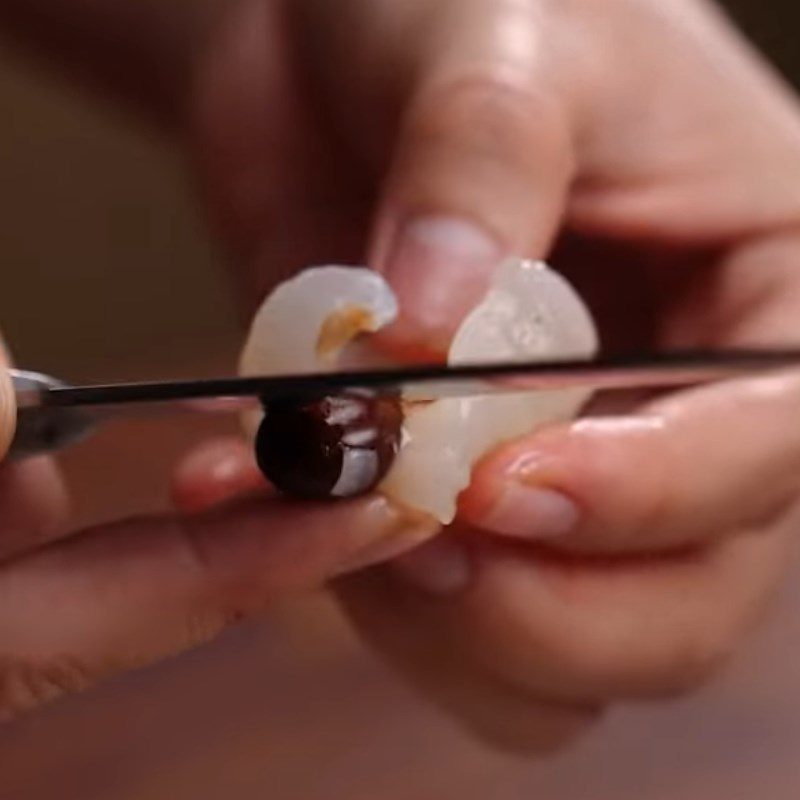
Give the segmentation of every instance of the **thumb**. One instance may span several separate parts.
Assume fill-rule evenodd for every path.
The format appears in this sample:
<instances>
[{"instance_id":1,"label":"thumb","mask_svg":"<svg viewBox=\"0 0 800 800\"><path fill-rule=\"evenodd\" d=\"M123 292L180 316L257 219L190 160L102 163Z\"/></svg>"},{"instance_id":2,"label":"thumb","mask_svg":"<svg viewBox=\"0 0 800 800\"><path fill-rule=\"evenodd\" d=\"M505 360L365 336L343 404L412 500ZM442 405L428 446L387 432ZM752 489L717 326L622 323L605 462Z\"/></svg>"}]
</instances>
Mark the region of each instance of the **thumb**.
<instances>
[{"instance_id":1,"label":"thumb","mask_svg":"<svg viewBox=\"0 0 800 800\"><path fill-rule=\"evenodd\" d=\"M508 255L544 256L558 228L568 186L574 171L567 113L559 98L543 77L544 67L520 61L518 40L515 53L507 53L508 41L492 33L495 26L471 26L450 49L462 55L427 70L412 95L404 116L383 193L372 246L372 264L386 275L401 300L401 318L388 335L394 344L416 353L444 352L461 320L483 295L493 268Z\"/></svg>"},{"instance_id":2,"label":"thumb","mask_svg":"<svg viewBox=\"0 0 800 800\"><path fill-rule=\"evenodd\" d=\"M0 460L5 458L13 439L16 427L16 398L9 369L9 362L5 351L0 343Z\"/></svg>"},{"instance_id":3,"label":"thumb","mask_svg":"<svg viewBox=\"0 0 800 800\"><path fill-rule=\"evenodd\" d=\"M16 396L10 372L11 358L0 338L0 561L22 551L33 549L63 534L65 520L69 507L67 491L54 462L50 457L41 456L17 462L7 461L6 457L15 434L17 425L17 411Z\"/></svg>"}]
</instances>

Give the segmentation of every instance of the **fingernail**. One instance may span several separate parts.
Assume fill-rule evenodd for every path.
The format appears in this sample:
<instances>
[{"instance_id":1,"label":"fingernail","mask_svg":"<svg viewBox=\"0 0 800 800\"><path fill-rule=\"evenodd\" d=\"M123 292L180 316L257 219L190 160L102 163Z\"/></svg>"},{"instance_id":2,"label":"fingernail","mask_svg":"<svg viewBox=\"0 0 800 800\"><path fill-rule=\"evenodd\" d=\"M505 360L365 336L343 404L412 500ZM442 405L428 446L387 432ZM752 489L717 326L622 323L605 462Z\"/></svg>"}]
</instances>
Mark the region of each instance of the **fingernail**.
<instances>
[{"instance_id":1,"label":"fingernail","mask_svg":"<svg viewBox=\"0 0 800 800\"><path fill-rule=\"evenodd\" d=\"M440 537L427 543L396 560L393 564L394 571L410 584L427 593L442 596L456 594L466 589L471 579L471 566L465 549L451 539Z\"/></svg>"},{"instance_id":2,"label":"fingernail","mask_svg":"<svg viewBox=\"0 0 800 800\"><path fill-rule=\"evenodd\" d=\"M402 226L386 266L387 275L402 303L405 314L415 322L429 328L454 328L483 295L491 273L503 256L499 243L478 225L462 218L443 216L416 217Z\"/></svg>"},{"instance_id":3,"label":"fingernail","mask_svg":"<svg viewBox=\"0 0 800 800\"><path fill-rule=\"evenodd\" d=\"M567 534L577 527L580 517L580 512L576 504L564 494L548 488L526 486L519 483L509 483L504 489L498 500L482 519L481 526L494 532L520 538L538 540L559 537Z\"/></svg>"}]
</instances>

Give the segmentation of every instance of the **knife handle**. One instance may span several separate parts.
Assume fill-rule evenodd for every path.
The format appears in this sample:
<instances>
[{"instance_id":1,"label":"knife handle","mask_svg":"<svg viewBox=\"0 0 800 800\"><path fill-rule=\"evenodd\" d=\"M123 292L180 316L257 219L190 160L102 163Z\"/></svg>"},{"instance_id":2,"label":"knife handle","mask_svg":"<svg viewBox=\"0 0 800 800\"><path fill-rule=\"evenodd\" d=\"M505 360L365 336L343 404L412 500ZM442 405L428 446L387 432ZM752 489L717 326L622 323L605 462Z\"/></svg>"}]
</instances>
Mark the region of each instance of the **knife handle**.
<instances>
[{"instance_id":1,"label":"knife handle","mask_svg":"<svg viewBox=\"0 0 800 800\"><path fill-rule=\"evenodd\" d=\"M83 409L48 407L43 401L48 389L65 387L64 382L40 373L12 369L10 373L17 400L17 417L15 433L7 455L8 460L19 460L34 456L52 453L83 439L93 431L97 421Z\"/></svg>"}]
</instances>

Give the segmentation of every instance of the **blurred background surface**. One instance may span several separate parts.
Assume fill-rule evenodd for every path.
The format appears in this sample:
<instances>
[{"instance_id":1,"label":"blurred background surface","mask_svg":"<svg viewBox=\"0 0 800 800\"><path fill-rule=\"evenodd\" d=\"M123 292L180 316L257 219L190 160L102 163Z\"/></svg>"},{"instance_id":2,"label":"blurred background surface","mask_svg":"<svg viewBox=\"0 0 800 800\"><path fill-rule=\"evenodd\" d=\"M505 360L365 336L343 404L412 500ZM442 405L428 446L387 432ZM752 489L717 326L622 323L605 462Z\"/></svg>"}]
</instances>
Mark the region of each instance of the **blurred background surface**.
<instances>
[{"instance_id":1,"label":"blurred background surface","mask_svg":"<svg viewBox=\"0 0 800 800\"><path fill-rule=\"evenodd\" d=\"M62 703L0 730L0 797L16 800L163 800L413 799L508 800L535 796L551 800L733 800L761 795L772 800L794 800L800 790L800 589L794 581L765 629L725 679L691 702L621 711L579 749L547 762L519 762L488 754L419 702L356 644L323 597L296 602L200 651ZM0 50L0 321L20 363L77 380L207 373L230 369L240 335L218 255L205 235L181 161L167 143L87 97L76 95ZM70 454L67 465L83 519L162 506L169 463L210 430L195 423L154 421L117 427ZM772 0L737 0L728 6L790 78L800 81L796 5ZM99 470L105 476L102 496L95 487Z\"/></svg>"}]
</instances>

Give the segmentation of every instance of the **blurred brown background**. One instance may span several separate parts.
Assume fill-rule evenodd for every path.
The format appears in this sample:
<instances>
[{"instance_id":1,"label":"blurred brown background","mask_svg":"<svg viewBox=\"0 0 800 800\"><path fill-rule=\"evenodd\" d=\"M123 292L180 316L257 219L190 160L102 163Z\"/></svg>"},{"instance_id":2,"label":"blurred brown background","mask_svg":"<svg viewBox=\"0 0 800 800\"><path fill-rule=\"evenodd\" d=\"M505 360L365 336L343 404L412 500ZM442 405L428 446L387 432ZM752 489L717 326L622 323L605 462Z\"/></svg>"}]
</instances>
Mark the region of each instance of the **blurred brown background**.
<instances>
[{"instance_id":1,"label":"blurred brown background","mask_svg":"<svg viewBox=\"0 0 800 800\"><path fill-rule=\"evenodd\" d=\"M228 293L193 205L180 159L167 141L90 97L59 85L51 74L15 63L7 49L1 51L0 96L0 252L4 266L0 279L0 315L5 333L21 363L78 377L102 376L123 361L157 353L159 358L172 359L202 353L205 347L232 342L233 320Z\"/></svg>"},{"instance_id":2,"label":"blurred brown background","mask_svg":"<svg viewBox=\"0 0 800 800\"><path fill-rule=\"evenodd\" d=\"M356 645L322 598L296 603L206 649L68 701L0 731L0 797L16 800L187 800L307 798L325 800L444 798L510 800L529 796L552 800L733 800L761 794L771 800L789 800L800 795L800 623L796 615L800 594L791 586L771 622L725 680L692 702L618 712L600 733L575 751L548 762L516 762L484 752L409 694ZM0 51L0 320L20 363L75 379L210 372L229 368L239 335L217 255L204 234L179 157L164 141L83 96L76 96ZM160 506L169 461L205 432L194 424L155 421L110 430L91 445L79 448L68 459L81 515L95 519L121 507L129 511ZM741 0L729 4L743 23L788 74L800 78L800 51L795 47L798 13L792 3ZM107 488L101 501L93 489L100 468Z\"/></svg>"}]
</instances>

